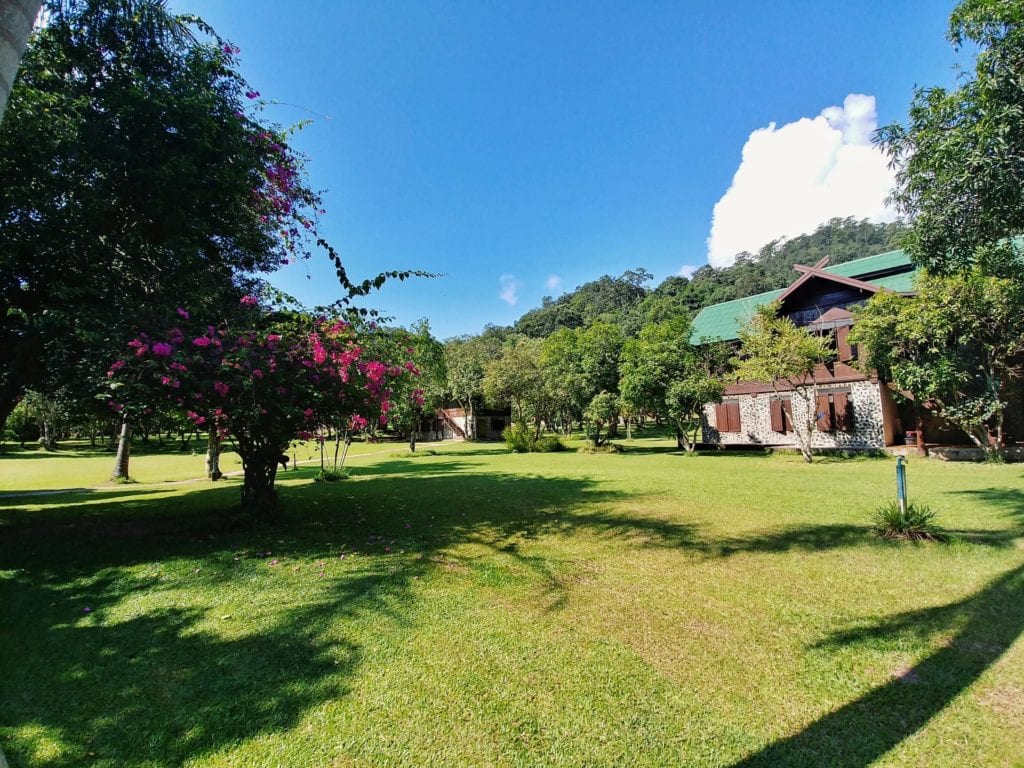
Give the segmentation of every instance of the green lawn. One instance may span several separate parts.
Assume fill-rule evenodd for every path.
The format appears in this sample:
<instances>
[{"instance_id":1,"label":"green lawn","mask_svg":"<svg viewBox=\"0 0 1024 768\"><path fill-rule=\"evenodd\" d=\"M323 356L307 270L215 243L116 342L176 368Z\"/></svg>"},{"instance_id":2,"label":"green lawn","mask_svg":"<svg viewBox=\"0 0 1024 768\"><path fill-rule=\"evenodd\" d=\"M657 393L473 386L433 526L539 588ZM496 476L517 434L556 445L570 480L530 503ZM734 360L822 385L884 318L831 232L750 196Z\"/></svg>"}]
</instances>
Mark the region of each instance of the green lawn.
<instances>
[{"instance_id":1,"label":"green lawn","mask_svg":"<svg viewBox=\"0 0 1024 768\"><path fill-rule=\"evenodd\" d=\"M288 512L280 525L252 530L225 512L237 500L238 482L109 487L59 495L0 499L0 741L12 766L677 766L1024 766L1024 467L910 461L911 499L932 505L956 538L947 544L899 545L873 539L865 527L870 511L893 494L892 460L824 460L807 467L797 457L725 454L683 458L662 442L635 441L625 455L507 455L494 445L447 445L435 456L406 458L366 445L349 481L313 485L311 466L281 482ZM76 456L53 472L57 456L0 458L3 489L67 487L103 482L89 467L110 457ZM200 475L202 457L165 456L149 480Z\"/></svg>"}]
</instances>

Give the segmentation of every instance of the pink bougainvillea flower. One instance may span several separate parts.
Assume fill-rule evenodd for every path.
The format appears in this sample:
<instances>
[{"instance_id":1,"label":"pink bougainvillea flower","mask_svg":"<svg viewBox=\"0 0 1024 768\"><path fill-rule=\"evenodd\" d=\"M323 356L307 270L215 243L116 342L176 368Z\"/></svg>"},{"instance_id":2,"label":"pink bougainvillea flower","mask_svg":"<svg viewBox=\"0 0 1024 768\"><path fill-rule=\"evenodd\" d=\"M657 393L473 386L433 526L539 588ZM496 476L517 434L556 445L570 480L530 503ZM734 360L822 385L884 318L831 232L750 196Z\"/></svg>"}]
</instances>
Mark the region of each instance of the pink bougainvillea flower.
<instances>
[{"instance_id":1,"label":"pink bougainvillea flower","mask_svg":"<svg viewBox=\"0 0 1024 768\"><path fill-rule=\"evenodd\" d=\"M254 99L260 96L259 92L254 90L250 90L245 93L246 97L250 99Z\"/></svg>"},{"instance_id":2,"label":"pink bougainvillea flower","mask_svg":"<svg viewBox=\"0 0 1024 768\"><path fill-rule=\"evenodd\" d=\"M155 342L152 347L153 354L159 357L169 357L173 352L173 348L170 344L163 342Z\"/></svg>"},{"instance_id":3,"label":"pink bougainvillea flower","mask_svg":"<svg viewBox=\"0 0 1024 768\"><path fill-rule=\"evenodd\" d=\"M240 299L240 303L244 306L254 306L258 304L258 300L255 296L249 295L245 295Z\"/></svg>"},{"instance_id":4,"label":"pink bougainvillea flower","mask_svg":"<svg viewBox=\"0 0 1024 768\"><path fill-rule=\"evenodd\" d=\"M204 336L200 336L192 339L192 345L196 347L204 348L210 345L211 341L208 337Z\"/></svg>"},{"instance_id":5,"label":"pink bougainvillea flower","mask_svg":"<svg viewBox=\"0 0 1024 768\"><path fill-rule=\"evenodd\" d=\"M187 321L190 317L190 313L182 307L177 307L176 312L180 316Z\"/></svg>"}]
</instances>

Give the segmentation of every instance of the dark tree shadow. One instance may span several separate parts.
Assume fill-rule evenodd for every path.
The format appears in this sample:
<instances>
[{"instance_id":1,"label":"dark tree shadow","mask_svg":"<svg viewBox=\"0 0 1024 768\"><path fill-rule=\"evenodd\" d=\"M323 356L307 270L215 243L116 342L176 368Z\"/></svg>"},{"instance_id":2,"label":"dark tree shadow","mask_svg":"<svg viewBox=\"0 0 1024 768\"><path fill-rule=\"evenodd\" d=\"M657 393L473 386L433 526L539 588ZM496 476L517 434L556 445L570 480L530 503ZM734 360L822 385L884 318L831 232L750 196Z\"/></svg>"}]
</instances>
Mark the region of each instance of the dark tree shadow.
<instances>
[{"instance_id":1,"label":"dark tree shadow","mask_svg":"<svg viewBox=\"0 0 1024 768\"><path fill-rule=\"evenodd\" d=\"M368 618L407 628L415 605L413 582L450 563L453 547L470 541L509 559L539 591L542 611L559 611L572 599L573 565L536 556L527 545L540 537L585 535L615 539L630 547L675 549L698 557L717 558L749 553L770 555L794 550L821 551L863 545L868 531L855 525L797 526L726 540L706 538L695 525L621 511L621 495L593 480L487 473L455 454L445 458L389 460L356 469L353 480L281 488L287 513L275 527L254 528L224 512L237 502L237 486L202 487L168 498L160 487L116 489L97 503L98 492L57 498L32 513L0 506L0 726L58 735L66 756L46 762L59 768L86 763L129 768L178 765L257 736L288 731L319 704L344 697L363 660L363 649L337 632L339 625ZM920 685L889 684L746 761L742 765L819 765L832 747L850 740L849 759L837 759L836 766L863 766L928 720L1004 651L1024 623L1019 569L962 603L893 619L909 627L960 627L960 642L917 665ZM244 631L211 631L212 612L184 606L122 617L118 609L137 591L182 589L139 574L153 564L172 569L202 565L194 588L208 595L222 585L242 589L257 560L262 568L270 557L306 563L339 556L339 551L360 556L296 605L274 607L258 625L243 622ZM34 743L4 744L14 765L30 764ZM833 642L858 642L861 635L849 634ZM888 722L885 714L894 707L900 716ZM861 729L878 731L865 742ZM870 631L887 632L892 621Z\"/></svg>"},{"instance_id":2,"label":"dark tree shadow","mask_svg":"<svg viewBox=\"0 0 1024 768\"><path fill-rule=\"evenodd\" d=\"M279 524L262 530L243 526L222 511L235 501L236 488L207 486L170 499L136 491L127 501L115 493L108 503L94 503L90 494L55 501L42 521L9 509L0 514L0 726L27 734L3 745L14 765L35 765L33 734L58 734L63 757L45 760L46 765L175 766L257 736L288 731L316 706L345 697L364 652L342 629L364 617L401 627L414 612L413 581L442 566L448 548L472 541L510 558L539 590L546 610L561 610L570 589L560 565L522 550L526 542L546 534L569 535L586 530L597 536L620 537L635 546L686 546L694 537L690 527L607 512L615 493L586 480L472 473L457 462L387 462L355 481L281 488L289 512ZM235 633L230 624L239 617L212 615L209 596L222 586L238 589L272 558L308 565L320 558L338 558L339 552L359 554L349 567L322 581L295 606L274 606L257 625L243 620ZM202 609L183 606L121 617L122 604L138 591L183 593L182 579L194 581ZM172 584L148 574L151 566L170 571Z\"/></svg>"},{"instance_id":3,"label":"dark tree shadow","mask_svg":"<svg viewBox=\"0 0 1024 768\"><path fill-rule=\"evenodd\" d=\"M900 676L819 719L799 733L779 741L734 764L733 768L775 768L779 766L831 766L835 768L861 768L869 765L923 727L1002 656L1024 630L1024 566L1020 566L997 578L981 591L961 601L944 606L903 613L868 627L843 632L820 644L825 647L880 640L912 634L922 639L955 629L953 638Z\"/></svg>"}]
</instances>

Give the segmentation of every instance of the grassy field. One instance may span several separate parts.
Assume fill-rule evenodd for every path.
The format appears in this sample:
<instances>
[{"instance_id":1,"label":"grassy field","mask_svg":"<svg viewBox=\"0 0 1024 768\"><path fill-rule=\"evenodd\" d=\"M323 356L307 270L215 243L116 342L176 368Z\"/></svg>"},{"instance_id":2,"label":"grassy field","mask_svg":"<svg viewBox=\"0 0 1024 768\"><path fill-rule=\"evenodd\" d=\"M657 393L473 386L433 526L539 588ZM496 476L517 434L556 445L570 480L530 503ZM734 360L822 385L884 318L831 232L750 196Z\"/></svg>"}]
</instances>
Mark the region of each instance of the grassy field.
<instances>
[{"instance_id":1,"label":"grassy field","mask_svg":"<svg viewBox=\"0 0 1024 768\"><path fill-rule=\"evenodd\" d=\"M497 445L449 445L432 456L409 458L367 445L346 482L314 485L310 466L281 481L287 514L276 527L246 529L227 511L237 499L238 482L106 487L49 496L0 498L0 742L12 766L583 766L1020 766L1024 757L1024 467L910 461L911 498L935 506L953 541L904 546L874 539L866 528L870 512L893 494L892 460L822 460L808 467L796 457L728 454L682 457L665 443L637 440L623 455L505 455ZM13 455L0 458L3 491L96 485L109 473L109 456ZM180 479L201 474L201 457L166 456L145 470L148 479Z\"/></svg>"}]
</instances>

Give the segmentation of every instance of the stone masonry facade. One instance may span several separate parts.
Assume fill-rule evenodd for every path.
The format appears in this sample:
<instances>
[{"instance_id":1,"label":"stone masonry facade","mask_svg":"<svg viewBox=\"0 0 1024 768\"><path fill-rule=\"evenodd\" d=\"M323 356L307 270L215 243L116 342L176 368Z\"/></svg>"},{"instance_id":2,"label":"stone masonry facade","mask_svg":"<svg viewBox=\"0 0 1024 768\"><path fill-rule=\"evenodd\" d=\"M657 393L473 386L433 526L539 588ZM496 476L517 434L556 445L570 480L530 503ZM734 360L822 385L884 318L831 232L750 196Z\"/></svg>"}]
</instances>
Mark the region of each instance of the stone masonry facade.
<instances>
[{"instance_id":1,"label":"stone masonry facade","mask_svg":"<svg viewBox=\"0 0 1024 768\"><path fill-rule=\"evenodd\" d=\"M837 384L817 385L815 394L844 393L848 400L853 422L847 431L833 427L829 432L813 427L811 443L813 448L863 450L880 449L886 446L881 385L877 382L868 380ZM703 441L707 444L727 446L800 446L792 431L780 432L772 430L771 401L777 398L773 392L760 392L749 394L726 395L722 403L736 403L739 411L739 431L720 431L715 419L719 412L714 404L706 404L702 414ZM805 399L797 392L783 392L782 397L790 401L795 429L803 429L807 423ZM815 408L816 399L811 397L811 407Z\"/></svg>"}]
</instances>

